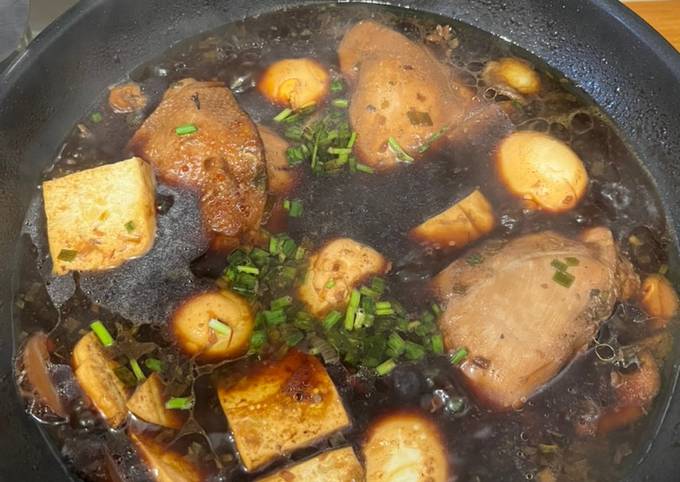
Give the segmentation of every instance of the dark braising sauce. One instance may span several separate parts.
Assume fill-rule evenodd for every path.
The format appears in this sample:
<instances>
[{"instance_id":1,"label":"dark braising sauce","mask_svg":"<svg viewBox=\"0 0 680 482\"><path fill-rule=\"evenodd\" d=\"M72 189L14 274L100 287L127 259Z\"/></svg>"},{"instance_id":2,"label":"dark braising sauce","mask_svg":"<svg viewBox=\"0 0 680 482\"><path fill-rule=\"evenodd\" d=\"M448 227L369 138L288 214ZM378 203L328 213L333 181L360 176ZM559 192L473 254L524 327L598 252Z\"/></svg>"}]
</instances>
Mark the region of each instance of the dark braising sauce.
<instances>
[{"instance_id":1,"label":"dark braising sauce","mask_svg":"<svg viewBox=\"0 0 680 482\"><path fill-rule=\"evenodd\" d=\"M260 95L254 85L263 68L281 58L310 56L337 73L337 46L345 31L360 19L373 18L420 43L439 24L452 26L457 45L439 54L456 68L461 79L485 101L505 103L513 128L547 132L569 144L584 162L591 179L585 199L573 210L560 216L525 210L501 188L491 158L504 127L483 129L411 166L402 166L387 173L314 175L306 164L297 190L287 197L301 199L305 214L288 220L287 235L314 247L341 235L371 245L393 263L386 278L387 292L410 312L418 312L433 301L426 289L428 280L466 251L440 252L422 248L406 236L410 229L480 187L494 207L499 223L487 238L508 238L549 228L570 236L589 226L604 225L613 231L616 241L641 276L663 270L675 256L659 202L650 179L607 119L564 80L521 51L469 26L443 19L379 7L322 7L316 6L247 19L183 43L129 74L129 80L139 83L150 100L143 113L113 114L104 95L91 111L101 113L101 120L87 113L69 135L44 180L130 157L125 146L142 121L154 110L167 86L180 79L219 80L232 89L241 107L256 121L283 132L271 119L280 111ZM149 476L122 429L111 431L84 400L68 366L73 346L96 318L116 328L121 353L152 354L172 370L171 385L192 387L196 404L179 434L163 431L153 434L202 467L208 480L245 481L256 479L241 469L213 386L214 370L230 372L230 363L198 366L180 354L166 327L169 314L183 298L211 286L227 265L226 256L207 252L195 195L165 186L157 187L158 229L155 245L148 255L111 271L54 277L50 273L41 193L38 189L22 235L17 303L18 347L28 334L43 330L53 340L53 376L70 415L66 422L30 402L29 412L43 424L69 467L85 480L109 480L117 472L121 480L148 480ZM399 409L423 408L443 431L456 480L483 481L541 479L547 467L561 480L617 480L644 445L650 417L605 437L579 436L575 426L594 407L613 403L610 375L614 366L599 359L591 347L520 410L497 414L478 407L458 379L447 357L428 355L423 361L402 363L385 377L377 377L371 369L356 370L336 363L327 366L354 423L350 431L292 455L294 461L348 441L358 448L368 424L382 414ZM527 58L541 69L544 92L522 104L485 85L480 76L486 61L509 55ZM597 340L619 346L645 338L644 314L634 304L618 303L613 317L601 329ZM661 364L671 340L668 334L657 340L655 353Z\"/></svg>"}]
</instances>

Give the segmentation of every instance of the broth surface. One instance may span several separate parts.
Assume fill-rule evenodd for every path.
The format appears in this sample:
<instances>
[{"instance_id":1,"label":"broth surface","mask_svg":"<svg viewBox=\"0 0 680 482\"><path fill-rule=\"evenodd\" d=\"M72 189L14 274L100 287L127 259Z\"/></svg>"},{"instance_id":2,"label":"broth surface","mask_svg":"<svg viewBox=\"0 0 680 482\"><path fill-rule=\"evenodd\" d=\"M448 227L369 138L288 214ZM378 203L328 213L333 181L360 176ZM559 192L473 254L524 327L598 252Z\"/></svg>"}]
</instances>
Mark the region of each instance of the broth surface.
<instances>
[{"instance_id":1,"label":"broth surface","mask_svg":"<svg viewBox=\"0 0 680 482\"><path fill-rule=\"evenodd\" d=\"M468 86L489 102L513 103L509 116L513 129L543 131L567 142L582 159L591 178L586 197L575 209L561 216L525 210L500 187L491 156L504 129L492 127L470 141L432 153L415 165L372 175L346 172L320 177L303 165L300 186L289 196L303 201L304 215L288 220L287 234L296 241L315 247L334 237L349 237L377 249L394 264L386 278L387 292L411 314L427 308L433 301L425 282L467 251L441 252L421 247L407 237L410 229L480 187L494 207L500 223L487 238L506 238L551 229L571 237L586 227L604 225L611 229L623 255L630 259L640 275L661 271L677 256L667 233L662 209L650 179L607 118L564 79L522 51L472 27L446 19L376 6L313 6L251 18L190 39L130 73L129 80L139 83L150 100L143 114L115 114L107 107L105 92L76 125L42 179L49 179L129 157L125 146L142 121L151 113L170 84L186 77L224 81L253 120L283 132L271 119L279 112L254 88L258 75L268 64L285 57L310 57L337 73L337 45L348 28L359 20L373 18L420 43L438 25L451 25L459 45L444 53ZM42 330L54 341L53 361L68 365L73 346L96 318L118 327L118 333L144 343L175 370L175 384L191 386L197 403L179 435L159 435L206 470L209 480L250 481L262 474L246 474L241 468L210 377L233 370L230 363L198 365L181 355L166 327L168 316L183 298L212 286L228 263L226 256L207 252L208 242L201 233L197 195L160 184L157 191L158 227L154 248L144 257L110 271L53 277L50 272L41 193L38 188L21 237L16 321L20 329L17 347L28 334ZM617 480L638 455L654 415L606 437L587 438L576 435L575 420L587 413L589 404L610 405L613 395L609 382L612 364L601 361L593 348L577 358L520 410L496 414L478 406L458 380L447 357L429 356L419 362L402 363L386 377L376 377L371 370L332 364L327 366L353 420L352 430L290 456L295 461L346 441L358 447L370 422L387 412L420 408L429 411L444 435L457 481L534 480L546 467L559 474L558 480ZM85 480L106 480L109 466L119 467L128 480L147 480L148 476L122 430L110 430L83 401L66 369L58 386L72 401L72 418L63 424L31 404L28 411L45 426L70 468ZM505 56L525 57L540 69L545 90L522 105L484 84L481 74L486 61ZM600 342L632 343L645 335L644 314L634 303L617 303L614 314L597 334ZM464 409L451 412L446 405L453 398L462 401ZM93 122L93 112L102 113L101 121Z\"/></svg>"}]
</instances>

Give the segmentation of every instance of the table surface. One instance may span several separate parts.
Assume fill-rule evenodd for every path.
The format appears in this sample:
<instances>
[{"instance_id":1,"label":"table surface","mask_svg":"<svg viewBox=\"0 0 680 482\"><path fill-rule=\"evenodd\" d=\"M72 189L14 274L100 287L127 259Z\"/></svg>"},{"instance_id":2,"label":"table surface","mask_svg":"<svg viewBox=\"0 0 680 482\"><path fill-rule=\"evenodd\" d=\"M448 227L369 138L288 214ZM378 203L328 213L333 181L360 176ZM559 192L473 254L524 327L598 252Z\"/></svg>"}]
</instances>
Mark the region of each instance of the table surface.
<instances>
[{"instance_id":1,"label":"table surface","mask_svg":"<svg viewBox=\"0 0 680 482\"><path fill-rule=\"evenodd\" d=\"M665 0L663 1L640 1L626 2L626 5L634 11L662 35L680 52L680 0Z\"/></svg>"}]
</instances>

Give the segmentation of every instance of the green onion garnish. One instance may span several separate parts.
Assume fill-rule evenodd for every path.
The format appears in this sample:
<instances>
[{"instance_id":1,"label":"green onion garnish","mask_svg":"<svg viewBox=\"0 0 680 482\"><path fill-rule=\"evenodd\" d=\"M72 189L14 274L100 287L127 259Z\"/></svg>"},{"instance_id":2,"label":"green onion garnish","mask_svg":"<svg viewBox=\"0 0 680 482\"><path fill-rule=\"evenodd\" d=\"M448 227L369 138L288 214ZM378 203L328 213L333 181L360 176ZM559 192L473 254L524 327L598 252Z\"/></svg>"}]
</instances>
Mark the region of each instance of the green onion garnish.
<instances>
[{"instance_id":1,"label":"green onion garnish","mask_svg":"<svg viewBox=\"0 0 680 482\"><path fill-rule=\"evenodd\" d=\"M350 136L350 138L347 144L347 148L349 149L353 148L357 138L357 133L354 131L353 131Z\"/></svg>"},{"instance_id":2,"label":"green onion garnish","mask_svg":"<svg viewBox=\"0 0 680 482\"><path fill-rule=\"evenodd\" d=\"M376 372L379 376L384 376L390 373L396 366L396 362L392 359L388 359L379 365L375 368Z\"/></svg>"},{"instance_id":3,"label":"green onion garnish","mask_svg":"<svg viewBox=\"0 0 680 482\"><path fill-rule=\"evenodd\" d=\"M473 266L481 264L484 260L483 256L480 254L476 253L471 255L466 258L466 262L470 265Z\"/></svg>"},{"instance_id":4,"label":"green onion garnish","mask_svg":"<svg viewBox=\"0 0 680 482\"><path fill-rule=\"evenodd\" d=\"M90 118L92 122L96 124L100 123L103 119L103 117L101 113L99 112L95 112L91 114Z\"/></svg>"},{"instance_id":5,"label":"green onion garnish","mask_svg":"<svg viewBox=\"0 0 680 482\"><path fill-rule=\"evenodd\" d=\"M156 372L162 372L162 363L159 359L153 358L147 358L144 362L144 364L148 369L153 371Z\"/></svg>"},{"instance_id":6,"label":"green onion garnish","mask_svg":"<svg viewBox=\"0 0 680 482\"><path fill-rule=\"evenodd\" d=\"M291 200L286 199L284 202L284 207L288 212L289 216L295 218L300 217L303 211L303 206L302 201L297 199Z\"/></svg>"},{"instance_id":7,"label":"green onion garnish","mask_svg":"<svg viewBox=\"0 0 680 482\"><path fill-rule=\"evenodd\" d=\"M359 306L361 296L358 290L354 289L352 291L345 316L344 326L347 331L351 331L354 326L354 320L358 306Z\"/></svg>"},{"instance_id":8,"label":"green onion garnish","mask_svg":"<svg viewBox=\"0 0 680 482\"><path fill-rule=\"evenodd\" d=\"M189 410L193 408L194 402L193 397L171 397L165 404L165 408L172 410Z\"/></svg>"},{"instance_id":9,"label":"green onion garnish","mask_svg":"<svg viewBox=\"0 0 680 482\"><path fill-rule=\"evenodd\" d=\"M303 340L305 336L301 331L297 330L295 330L288 334L285 338L286 344L291 347L295 346Z\"/></svg>"},{"instance_id":10,"label":"green onion garnish","mask_svg":"<svg viewBox=\"0 0 680 482\"><path fill-rule=\"evenodd\" d=\"M132 359L131 358L129 363L133 373L138 381L144 381L146 378L141 368L136 359Z\"/></svg>"},{"instance_id":11,"label":"green onion garnish","mask_svg":"<svg viewBox=\"0 0 680 482\"><path fill-rule=\"evenodd\" d=\"M237 271L240 272L255 275L259 275L260 271L257 267L250 266L244 265L240 265L236 267Z\"/></svg>"},{"instance_id":12,"label":"green onion garnish","mask_svg":"<svg viewBox=\"0 0 680 482\"><path fill-rule=\"evenodd\" d=\"M468 352L466 348L463 347L458 349L450 356L450 360L451 364L455 365L459 365L461 363L467 358L468 354Z\"/></svg>"},{"instance_id":13,"label":"green onion garnish","mask_svg":"<svg viewBox=\"0 0 680 482\"><path fill-rule=\"evenodd\" d=\"M178 126L175 130L176 135L180 136L184 136L193 134L198 131L198 129L196 125L189 123Z\"/></svg>"},{"instance_id":14,"label":"green onion garnish","mask_svg":"<svg viewBox=\"0 0 680 482\"><path fill-rule=\"evenodd\" d=\"M335 285L336 284L334 279L332 278L331 278L325 283L324 287L327 289L332 289Z\"/></svg>"},{"instance_id":15,"label":"green onion garnish","mask_svg":"<svg viewBox=\"0 0 680 482\"><path fill-rule=\"evenodd\" d=\"M392 351L393 356L397 357L401 355L405 350L406 344L405 340L395 332L393 332L388 336L387 344L388 348Z\"/></svg>"},{"instance_id":16,"label":"green onion garnish","mask_svg":"<svg viewBox=\"0 0 680 482\"><path fill-rule=\"evenodd\" d=\"M432 351L436 354L442 354L444 351L443 337L440 335L436 335L431 338L432 347Z\"/></svg>"},{"instance_id":17,"label":"green onion garnish","mask_svg":"<svg viewBox=\"0 0 680 482\"><path fill-rule=\"evenodd\" d=\"M134 231L135 229L135 225L134 221L131 220L124 224L124 226L128 233L130 233Z\"/></svg>"},{"instance_id":18,"label":"green onion garnish","mask_svg":"<svg viewBox=\"0 0 680 482\"><path fill-rule=\"evenodd\" d=\"M390 137L388 140L388 146L390 150L396 157L397 161L407 163L412 163L415 159L405 152L394 137Z\"/></svg>"},{"instance_id":19,"label":"green onion garnish","mask_svg":"<svg viewBox=\"0 0 680 482\"><path fill-rule=\"evenodd\" d=\"M251 336L250 343L250 350L257 352L263 346L264 346L267 341L267 335L265 331L261 330L255 330Z\"/></svg>"},{"instance_id":20,"label":"green onion garnish","mask_svg":"<svg viewBox=\"0 0 680 482\"><path fill-rule=\"evenodd\" d=\"M429 136L426 140L418 149L418 153L423 153L427 151L436 140L443 136L446 131L451 127L446 125L440 129Z\"/></svg>"},{"instance_id":21,"label":"green onion garnish","mask_svg":"<svg viewBox=\"0 0 680 482\"><path fill-rule=\"evenodd\" d=\"M270 309L273 310L277 310L286 308L292 305L292 301L293 301L291 296L283 296L271 301L270 305Z\"/></svg>"},{"instance_id":22,"label":"green onion garnish","mask_svg":"<svg viewBox=\"0 0 680 482\"><path fill-rule=\"evenodd\" d=\"M385 280L379 277L374 277L371 282L371 289L380 294L384 293L385 286Z\"/></svg>"},{"instance_id":23,"label":"green onion garnish","mask_svg":"<svg viewBox=\"0 0 680 482\"><path fill-rule=\"evenodd\" d=\"M344 86L342 81L338 79L334 79L331 83L330 89L332 93L338 93L343 91L344 90Z\"/></svg>"},{"instance_id":24,"label":"green onion garnish","mask_svg":"<svg viewBox=\"0 0 680 482\"><path fill-rule=\"evenodd\" d=\"M570 273L563 271L558 270L554 274L552 280L562 286L566 288L570 288L576 278Z\"/></svg>"},{"instance_id":25,"label":"green onion garnish","mask_svg":"<svg viewBox=\"0 0 680 482\"><path fill-rule=\"evenodd\" d=\"M114 340L112 336L105 326L100 320L96 320L89 325L91 329L99 339L103 346L108 347L112 346L114 344Z\"/></svg>"},{"instance_id":26,"label":"green onion garnish","mask_svg":"<svg viewBox=\"0 0 680 482\"><path fill-rule=\"evenodd\" d=\"M405 355L407 359L412 360L418 360L424 357L426 353L425 349L420 345L416 343L410 341L406 341L405 350Z\"/></svg>"},{"instance_id":27,"label":"green onion garnish","mask_svg":"<svg viewBox=\"0 0 680 482\"><path fill-rule=\"evenodd\" d=\"M569 266L578 266L580 263L579 259L575 257L567 257L566 259L565 257L566 264Z\"/></svg>"},{"instance_id":28,"label":"green onion garnish","mask_svg":"<svg viewBox=\"0 0 680 482\"><path fill-rule=\"evenodd\" d=\"M287 118L293 113L292 109L288 108L286 108L283 110L272 119L276 122L281 122L285 120Z\"/></svg>"},{"instance_id":29,"label":"green onion garnish","mask_svg":"<svg viewBox=\"0 0 680 482\"><path fill-rule=\"evenodd\" d=\"M217 319L214 318L209 320L208 324L209 328L218 333L227 337L231 337L233 331L231 327Z\"/></svg>"},{"instance_id":30,"label":"green onion garnish","mask_svg":"<svg viewBox=\"0 0 680 482\"><path fill-rule=\"evenodd\" d=\"M551 266L555 268L557 270L561 272L566 272L568 268L567 264L562 262L557 259L553 259L551 262Z\"/></svg>"},{"instance_id":31,"label":"green onion garnish","mask_svg":"<svg viewBox=\"0 0 680 482\"><path fill-rule=\"evenodd\" d=\"M332 327L336 325L338 321L342 318L342 314L335 309L327 314L323 321L323 327L327 330L331 329Z\"/></svg>"},{"instance_id":32,"label":"green onion garnish","mask_svg":"<svg viewBox=\"0 0 680 482\"><path fill-rule=\"evenodd\" d=\"M335 99L331 102L334 107L339 108L347 108L349 104L349 103L347 99Z\"/></svg>"},{"instance_id":33,"label":"green onion garnish","mask_svg":"<svg viewBox=\"0 0 680 482\"><path fill-rule=\"evenodd\" d=\"M374 173L374 169L371 167L367 165L361 163L357 163L356 166L356 170L359 172L370 174Z\"/></svg>"},{"instance_id":34,"label":"green onion garnish","mask_svg":"<svg viewBox=\"0 0 680 482\"><path fill-rule=\"evenodd\" d=\"M443 311L441 307L438 303L433 303L431 306L432 312L433 312L435 316L440 316Z\"/></svg>"},{"instance_id":35,"label":"green onion garnish","mask_svg":"<svg viewBox=\"0 0 680 482\"><path fill-rule=\"evenodd\" d=\"M70 262L74 261L77 256L78 252L79 251L68 249L61 249L57 257L60 261Z\"/></svg>"},{"instance_id":36,"label":"green onion garnish","mask_svg":"<svg viewBox=\"0 0 680 482\"><path fill-rule=\"evenodd\" d=\"M285 312L281 309L275 310L266 310L262 312L264 317L266 321L269 326L274 326L282 323L286 321L286 316Z\"/></svg>"}]
</instances>

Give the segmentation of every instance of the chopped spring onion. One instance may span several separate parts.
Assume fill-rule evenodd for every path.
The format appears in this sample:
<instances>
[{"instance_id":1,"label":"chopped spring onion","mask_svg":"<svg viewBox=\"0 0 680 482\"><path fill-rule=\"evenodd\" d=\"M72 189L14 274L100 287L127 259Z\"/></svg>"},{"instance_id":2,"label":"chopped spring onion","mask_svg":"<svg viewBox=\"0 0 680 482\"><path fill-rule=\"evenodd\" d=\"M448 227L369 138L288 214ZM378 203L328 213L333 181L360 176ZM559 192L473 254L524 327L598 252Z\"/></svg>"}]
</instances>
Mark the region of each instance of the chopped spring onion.
<instances>
[{"instance_id":1,"label":"chopped spring onion","mask_svg":"<svg viewBox=\"0 0 680 482\"><path fill-rule=\"evenodd\" d=\"M331 102L334 107L339 108L347 108L349 104L349 103L347 99L335 99Z\"/></svg>"},{"instance_id":2,"label":"chopped spring onion","mask_svg":"<svg viewBox=\"0 0 680 482\"><path fill-rule=\"evenodd\" d=\"M155 372L161 372L162 370L162 363L159 359L153 358L148 358L144 361L144 365L149 369Z\"/></svg>"},{"instance_id":3,"label":"chopped spring onion","mask_svg":"<svg viewBox=\"0 0 680 482\"><path fill-rule=\"evenodd\" d=\"M447 124L440 129L429 136L425 141L418 149L418 153L423 153L430 149L431 145L436 141L443 136L446 131L450 128Z\"/></svg>"},{"instance_id":4,"label":"chopped spring onion","mask_svg":"<svg viewBox=\"0 0 680 482\"><path fill-rule=\"evenodd\" d=\"M658 273L662 275L666 275L667 274L669 269L668 265L664 264L662 264L659 268Z\"/></svg>"},{"instance_id":5,"label":"chopped spring onion","mask_svg":"<svg viewBox=\"0 0 680 482\"><path fill-rule=\"evenodd\" d=\"M209 328L218 333L225 336L230 338L233 332L232 328L228 325L224 323L217 319L214 318L209 320L208 324Z\"/></svg>"},{"instance_id":6,"label":"chopped spring onion","mask_svg":"<svg viewBox=\"0 0 680 482\"><path fill-rule=\"evenodd\" d=\"M326 151L330 154L347 154L351 153L351 149L349 148L341 148L331 147Z\"/></svg>"},{"instance_id":7,"label":"chopped spring onion","mask_svg":"<svg viewBox=\"0 0 680 482\"><path fill-rule=\"evenodd\" d=\"M407 163L412 163L415 159L405 152L394 137L390 137L388 140L388 146L390 150L396 157L397 161Z\"/></svg>"},{"instance_id":8,"label":"chopped spring onion","mask_svg":"<svg viewBox=\"0 0 680 482\"><path fill-rule=\"evenodd\" d=\"M250 343L250 349L257 352L262 348L267 341L267 335L265 331L261 330L255 330L251 336Z\"/></svg>"},{"instance_id":9,"label":"chopped spring onion","mask_svg":"<svg viewBox=\"0 0 680 482\"><path fill-rule=\"evenodd\" d=\"M124 226L128 233L130 233L134 231L135 229L135 225L134 221L131 220L124 224Z\"/></svg>"},{"instance_id":10,"label":"chopped spring onion","mask_svg":"<svg viewBox=\"0 0 680 482\"><path fill-rule=\"evenodd\" d=\"M355 315L354 324L354 328L357 329L361 328L365 326L366 319L366 315L365 311L361 308L358 308Z\"/></svg>"},{"instance_id":11,"label":"chopped spring onion","mask_svg":"<svg viewBox=\"0 0 680 482\"><path fill-rule=\"evenodd\" d=\"M568 268L568 265L557 259L553 259L551 263L551 266L560 272L566 272Z\"/></svg>"},{"instance_id":12,"label":"chopped spring onion","mask_svg":"<svg viewBox=\"0 0 680 482\"><path fill-rule=\"evenodd\" d=\"M266 310L262 312L266 322L270 326L274 326L282 323L286 321L286 316L285 312L281 309L275 310Z\"/></svg>"},{"instance_id":13,"label":"chopped spring onion","mask_svg":"<svg viewBox=\"0 0 680 482\"><path fill-rule=\"evenodd\" d=\"M322 323L325 330L329 330L336 325L338 321L342 318L342 314L335 309L327 314Z\"/></svg>"},{"instance_id":14,"label":"chopped spring onion","mask_svg":"<svg viewBox=\"0 0 680 482\"><path fill-rule=\"evenodd\" d=\"M563 271L558 270L554 274L552 280L562 286L566 288L570 288L576 278L570 273Z\"/></svg>"},{"instance_id":15,"label":"chopped spring onion","mask_svg":"<svg viewBox=\"0 0 680 482\"><path fill-rule=\"evenodd\" d=\"M361 163L357 163L356 166L356 171L369 174L373 174L375 170L371 167L367 165Z\"/></svg>"},{"instance_id":16,"label":"chopped spring onion","mask_svg":"<svg viewBox=\"0 0 680 482\"><path fill-rule=\"evenodd\" d=\"M412 360L417 360L421 359L425 356L426 352L424 348L420 345L414 342L406 341L405 344L405 348L404 352L407 359Z\"/></svg>"},{"instance_id":17,"label":"chopped spring onion","mask_svg":"<svg viewBox=\"0 0 680 482\"><path fill-rule=\"evenodd\" d=\"M95 112L91 114L90 118L92 122L96 124L100 123L103 119L103 117L101 113L99 112Z\"/></svg>"},{"instance_id":18,"label":"chopped spring onion","mask_svg":"<svg viewBox=\"0 0 680 482\"><path fill-rule=\"evenodd\" d=\"M389 359L379 365L375 368L376 372L379 376L384 376L390 373L396 367L396 363L393 359Z\"/></svg>"},{"instance_id":19,"label":"chopped spring onion","mask_svg":"<svg viewBox=\"0 0 680 482\"><path fill-rule=\"evenodd\" d=\"M292 305L292 297L290 296L283 296L271 301L270 305L270 309L273 310L277 310L281 309L286 308Z\"/></svg>"},{"instance_id":20,"label":"chopped spring onion","mask_svg":"<svg viewBox=\"0 0 680 482\"><path fill-rule=\"evenodd\" d=\"M354 131L353 131L348 142L347 147L349 149L353 148L357 138L357 133Z\"/></svg>"},{"instance_id":21,"label":"chopped spring onion","mask_svg":"<svg viewBox=\"0 0 680 482\"><path fill-rule=\"evenodd\" d=\"M451 364L455 365L459 365L461 363L467 358L468 354L468 352L466 348L463 347L458 349L450 356L450 360Z\"/></svg>"},{"instance_id":22,"label":"chopped spring onion","mask_svg":"<svg viewBox=\"0 0 680 482\"><path fill-rule=\"evenodd\" d=\"M331 278L325 283L324 287L327 289L332 289L335 285L336 284L334 279L332 278Z\"/></svg>"},{"instance_id":23,"label":"chopped spring onion","mask_svg":"<svg viewBox=\"0 0 680 482\"><path fill-rule=\"evenodd\" d=\"M387 346L392 352L393 356L397 357L401 355L405 350L406 344L405 340L395 332L394 332L389 335L387 342Z\"/></svg>"},{"instance_id":24,"label":"chopped spring onion","mask_svg":"<svg viewBox=\"0 0 680 482\"><path fill-rule=\"evenodd\" d=\"M276 122L281 122L283 121L290 116L293 112L293 110L289 108L286 108L283 110L272 119Z\"/></svg>"},{"instance_id":25,"label":"chopped spring onion","mask_svg":"<svg viewBox=\"0 0 680 482\"><path fill-rule=\"evenodd\" d=\"M146 378L139 364L136 359L132 359L131 358L129 363L133 373L138 381L144 381Z\"/></svg>"},{"instance_id":26,"label":"chopped spring onion","mask_svg":"<svg viewBox=\"0 0 680 482\"><path fill-rule=\"evenodd\" d=\"M137 386L137 380L135 376L130 369L125 366L118 366L113 369L114 373L119 380L127 387L131 388Z\"/></svg>"},{"instance_id":27,"label":"chopped spring onion","mask_svg":"<svg viewBox=\"0 0 680 482\"><path fill-rule=\"evenodd\" d=\"M344 86L342 81L338 79L336 79L331 82L330 89L332 93L338 93L343 91L344 90Z\"/></svg>"},{"instance_id":28,"label":"chopped spring onion","mask_svg":"<svg viewBox=\"0 0 680 482\"><path fill-rule=\"evenodd\" d=\"M432 351L436 354L442 354L444 351L443 337L440 335L436 335L431 338L432 347Z\"/></svg>"},{"instance_id":29,"label":"chopped spring onion","mask_svg":"<svg viewBox=\"0 0 680 482\"><path fill-rule=\"evenodd\" d=\"M433 303L431 306L432 312L433 312L435 316L439 316L443 312L441 306L437 303Z\"/></svg>"},{"instance_id":30,"label":"chopped spring onion","mask_svg":"<svg viewBox=\"0 0 680 482\"><path fill-rule=\"evenodd\" d=\"M541 453L546 454L553 454L559 451L559 446L555 444L538 444L537 448Z\"/></svg>"},{"instance_id":31,"label":"chopped spring onion","mask_svg":"<svg viewBox=\"0 0 680 482\"><path fill-rule=\"evenodd\" d=\"M565 257L566 264L569 266L578 266L580 262L578 258L574 257L567 257L566 259Z\"/></svg>"},{"instance_id":32,"label":"chopped spring onion","mask_svg":"<svg viewBox=\"0 0 680 482\"><path fill-rule=\"evenodd\" d=\"M305 248L301 247L303 246L298 246L295 252L295 253L294 257L296 261L300 261L304 259L306 252Z\"/></svg>"},{"instance_id":33,"label":"chopped spring onion","mask_svg":"<svg viewBox=\"0 0 680 482\"><path fill-rule=\"evenodd\" d=\"M238 272L250 274L255 275L259 275L260 271L257 267L250 266L244 265L240 265L236 267Z\"/></svg>"},{"instance_id":34,"label":"chopped spring onion","mask_svg":"<svg viewBox=\"0 0 680 482\"><path fill-rule=\"evenodd\" d=\"M366 286L362 286L360 289L360 293L367 298L363 298L366 299L376 299L379 297L379 293L372 289Z\"/></svg>"},{"instance_id":35,"label":"chopped spring onion","mask_svg":"<svg viewBox=\"0 0 680 482\"><path fill-rule=\"evenodd\" d=\"M295 346L303 340L305 336L302 332L298 330L294 330L286 336L285 340L287 345L291 347Z\"/></svg>"},{"instance_id":36,"label":"chopped spring onion","mask_svg":"<svg viewBox=\"0 0 680 482\"><path fill-rule=\"evenodd\" d=\"M361 296L358 290L354 289L351 294L347 309L345 315L344 326L347 331L351 331L354 326L354 320L360 301Z\"/></svg>"},{"instance_id":37,"label":"chopped spring onion","mask_svg":"<svg viewBox=\"0 0 680 482\"><path fill-rule=\"evenodd\" d=\"M374 277L371 282L371 289L380 294L384 292L385 287L385 283L384 279L378 277Z\"/></svg>"},{"instance_id":38,"label":"chopped spring onion","mask_svg":"<svg viewBox=\"0 0 680 482\"><path fill-rule=\"evenodd\" d=\"M289 216L295 218L300 217L303 211L303 206L302 201L296 199L292 200L285 199L284 202L284 207L288 212Z\"/></svg>"},{"instance_id":39,"label":"chopped spring onion","mask_svg":"<svg viewBox=\"0 0 680 482\"><path fill-rule=\"evenodd\" d=\"M387 316L394 315L395 311L392 305L389 301L381 301L376 303L375 307L375 311L376 315L381 316Z\"/></svg>"},{"instance_id":40,"label":"chopped spring onion","mask_svg":"<svg viewBox=\"0 0 680 482\"><path fill-rule=\"evenodd\" d=\"M481 264L484 260L483 256L478 253L476 253L471 255L466 258L466 262L470 265L473 266Z\"/></svg>"},{"instance_id":41,"label":"chopped spring onion","mask_svg":"<svg viewBox=\"0 0 680 482\"><path fill-rule=\"evenodd\" d=\"M91 329L99 339L103 346L108 347L112 346L114 344L114 340L112 336L105 326L100 320L96 320L89 325Z\"/></svg>"},{"instance_id":42,"label":"chopped spring onion","mask_svg":"<svg viewBox=\"0 0 680 482\"><path fill-rule=\"evenodd\" d=\"M57 257L60 261L70 262L74 261L77 256L78 252L79 251L68 249L61 249Z\"/></svg>"},{"instance_id":43,"label":"chopped spring onion","mask_svg":"<svg viewBox=\"0 0 680 482\"><path fill-rule=\"evenodd\" d=\"M180 136L184 136L193 134L198 131L198 130L197 126L193 124L188 123L179 126L175 128L175 131L176 135Z\"/></svg>"},{"instance_id":44,"label":"chopped spring onion","mask_svg":"<svg viewBox=\"0 0 680 482\"><path fill-rule=\"evenodd\" d=\"M165 408L173 410L189 410L193 408L194 402L193 397L171 397L165 404Z\"/></svg>"}]
</instances>

